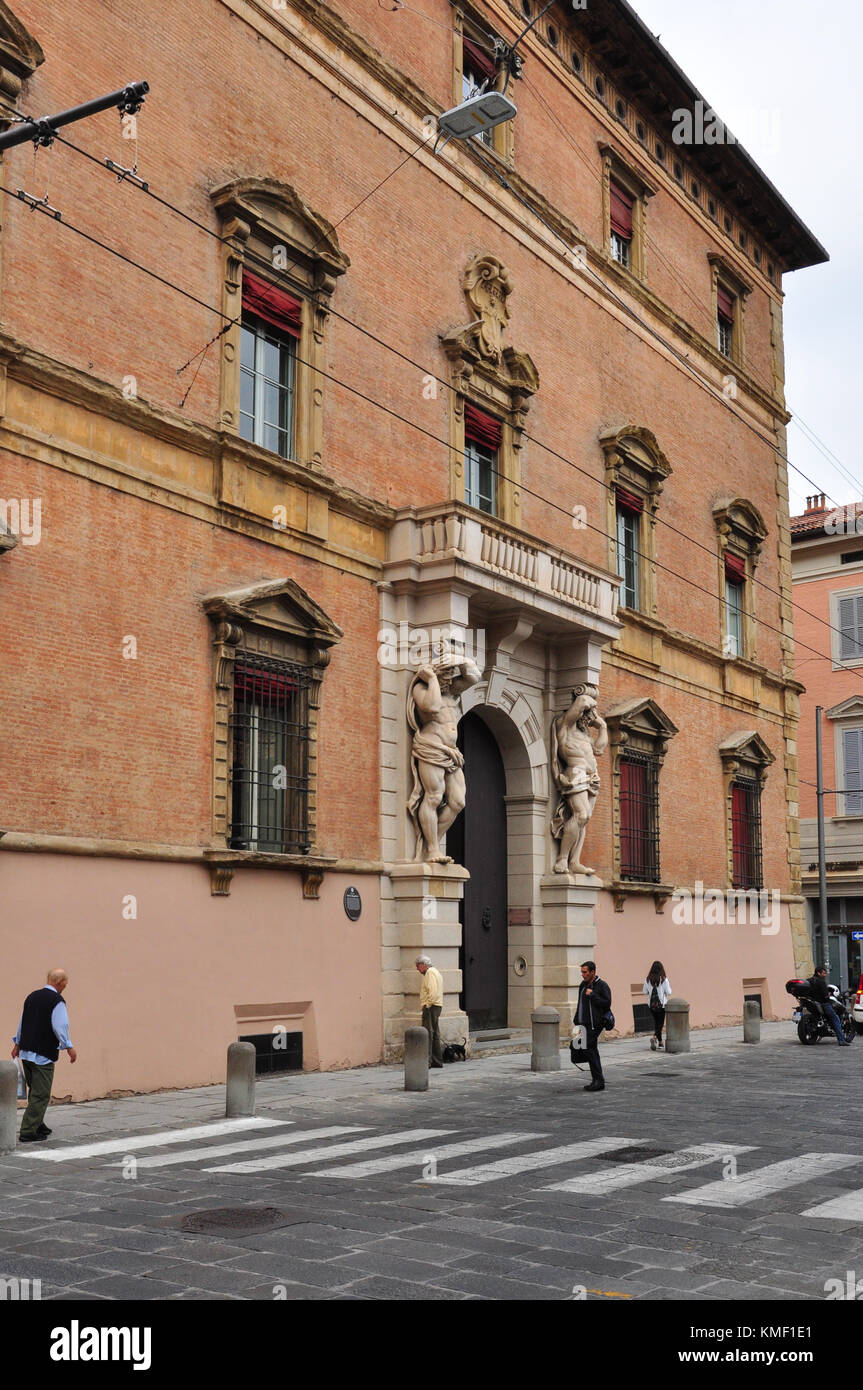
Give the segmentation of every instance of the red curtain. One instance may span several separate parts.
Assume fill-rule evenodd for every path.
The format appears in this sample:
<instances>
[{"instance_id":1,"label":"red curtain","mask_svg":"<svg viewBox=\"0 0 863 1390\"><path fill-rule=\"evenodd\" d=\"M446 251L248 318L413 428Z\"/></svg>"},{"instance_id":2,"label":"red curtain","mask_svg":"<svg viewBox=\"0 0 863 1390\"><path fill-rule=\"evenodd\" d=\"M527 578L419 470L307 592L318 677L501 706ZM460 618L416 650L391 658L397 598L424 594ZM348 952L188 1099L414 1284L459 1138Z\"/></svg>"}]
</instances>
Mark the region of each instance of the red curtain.
<instances>
[{"instance_id":1,"label":"red curtain","mask_svg":"<svg viewBox=\"0 0 863 1390\"><path fill-rule=\"evenodd\" d=\"M243 308L285 333L295 337L300 337L302 305L301 301L290 295L283 290L247 271L243 271Z\"/></svg>"},{"instance_id":2,"label":"red curtain","mask_svg":"<svg viewBox=\"0 0 863 1390\"><path fill-rule=\"evenodd\" d=\"M617 506L623 510L639 515L643 512L643 500L636 495L619 486L615 488Z\"/></svg>"},{"instance_id":3,"label":"red curtain","mask_svg":"<svg viewBox=\"0 0 863 1390\"><path fill-rule=\"evenodd\" d=\"M470 39L463 38L463 66L477 77L484 79L495 79L496 69L493 58Z\"/></svg>"},{"instance_id":4,"label":"red curtain","mask_svg":"<svg viewBox=\"0 0 863 1390\"><path fill-rule=\"evenodd\" d=\"M731 323L734 321L734 296L728 291L720 285L717 288L717 304L719 316Z\"/></svg>"},{"instance_id":5,"label":"red curtain","mask_svg":"<svg viewBox=\"0 0 863 1390\"><path fill-rule=\"evenodd\" d=\"M465 438L493 450L497 450L500 446L502 430L501 422L467 402L465 408Z\"/></svg>"},{"instance_id":6,"label":"red curtain","mask_svg":"<svg viewBox=\"0 0 863 1390\"><path fill-rule=\"evenodd\" d=\"M726 550L724 554L724 562L726 579L735 584L741 584L745 582L746 576L746 571L744 559Z\"/></svg>"},{"instance_id":7,"label":"red curtain","mask_svg":"<svg viewBox=\"0 0 863 1390\"><path fill-rule=\"evenodd\" d=\"M611 204L611 230L629 241L633 238L633 212L634 198L613 181L610 186Z\"/></svg>"}]
</instances>

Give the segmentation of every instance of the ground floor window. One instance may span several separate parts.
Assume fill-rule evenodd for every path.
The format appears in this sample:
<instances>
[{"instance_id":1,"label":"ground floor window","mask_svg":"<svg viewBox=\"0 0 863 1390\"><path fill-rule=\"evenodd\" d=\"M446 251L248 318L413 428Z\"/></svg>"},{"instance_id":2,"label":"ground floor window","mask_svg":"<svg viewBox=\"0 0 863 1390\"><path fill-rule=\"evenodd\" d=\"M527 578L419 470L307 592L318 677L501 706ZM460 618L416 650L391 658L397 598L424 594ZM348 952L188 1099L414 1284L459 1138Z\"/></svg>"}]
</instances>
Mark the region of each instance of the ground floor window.
<instances>
[{"instance_id":1,"label":"ground floor window","mask_svg":"<svg viewBox=\"0 0 863 1390\"><path fill-rule=\"evenodd\" d=\"M309 778L309 698L310 672L299 664L243 654L235 662L233 711L230 720L232 756L231 781L232 786L230 843L233 848L269 853L306 853L310 846L308 808Z\"/></svg>"}]
</instances>

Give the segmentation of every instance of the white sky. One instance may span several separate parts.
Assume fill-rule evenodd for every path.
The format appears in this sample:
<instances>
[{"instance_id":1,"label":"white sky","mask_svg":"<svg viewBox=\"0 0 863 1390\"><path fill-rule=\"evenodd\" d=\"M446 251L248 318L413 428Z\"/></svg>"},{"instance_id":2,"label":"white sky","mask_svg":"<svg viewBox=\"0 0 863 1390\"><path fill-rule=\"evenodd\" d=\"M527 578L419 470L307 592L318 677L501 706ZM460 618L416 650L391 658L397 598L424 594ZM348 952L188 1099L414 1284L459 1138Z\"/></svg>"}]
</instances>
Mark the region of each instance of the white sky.
<instances>
[{"instance_id":1,"label":"white sky","mask_svg":"<svg viewBox=\"0 0 863 1390\"><path fill-rule=\"evenodd\" d=\"M863 498L863 459L858 457L856 415L863 388L860 377L861 306L860 269L863 186L860 171L863 10L852 0L814 6L799 0L727 0L714 4L677 0L630 0L635 10L830 254L830 263L786 275L784 308L787 406L817 436L825 455L794 421L788 428L789 478L792 515L802 511L808 494L822 490L839 503ZM848 213L840 216L839 205L843 200Z\"/></svg>"}]
</instances>

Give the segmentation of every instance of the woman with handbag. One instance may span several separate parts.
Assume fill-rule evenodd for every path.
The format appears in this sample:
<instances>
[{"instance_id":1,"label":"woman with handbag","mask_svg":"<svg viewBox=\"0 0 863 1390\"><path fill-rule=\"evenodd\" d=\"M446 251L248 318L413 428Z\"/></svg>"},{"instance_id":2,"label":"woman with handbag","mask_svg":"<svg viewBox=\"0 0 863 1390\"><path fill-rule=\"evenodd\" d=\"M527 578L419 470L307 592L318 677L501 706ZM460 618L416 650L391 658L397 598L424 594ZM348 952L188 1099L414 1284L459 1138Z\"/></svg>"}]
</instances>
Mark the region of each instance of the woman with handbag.
<instances>
[{"instance_id":1,"label":"woman with handbag","mask_svg":"<svg viewBox=\"0 0 863 1390\"><path fill-rule=\"evenodd\" d=\"M648 997L649 1005L653 1018L654 1033L650 1041L651 1050L663 1049L662 1032L665 1016L665 1006L672 993L671 987L661 961L654 961L644 983L643 992Z\"/></svg>"}]
</instances>

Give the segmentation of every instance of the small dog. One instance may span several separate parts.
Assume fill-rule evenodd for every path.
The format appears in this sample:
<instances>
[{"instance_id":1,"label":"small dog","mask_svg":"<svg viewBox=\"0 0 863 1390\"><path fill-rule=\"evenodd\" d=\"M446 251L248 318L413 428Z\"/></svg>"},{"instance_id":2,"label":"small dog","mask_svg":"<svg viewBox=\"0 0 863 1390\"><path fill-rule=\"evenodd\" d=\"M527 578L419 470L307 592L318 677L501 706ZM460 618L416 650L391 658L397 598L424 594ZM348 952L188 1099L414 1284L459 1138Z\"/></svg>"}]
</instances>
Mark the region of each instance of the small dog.
<instances>
[{"instance_id":1,"label":"small dog","mask_svg":"<svg viewBox=\"0 0 863 1390\"><path fill-rule=\"evenodd\" d=\"M443 1049L443 1059L444 1063L449 1063L466 1060L466 1039L463 1039L461 1043L454 1042L445 1045Z\"/></svg>"}]
</instances>

